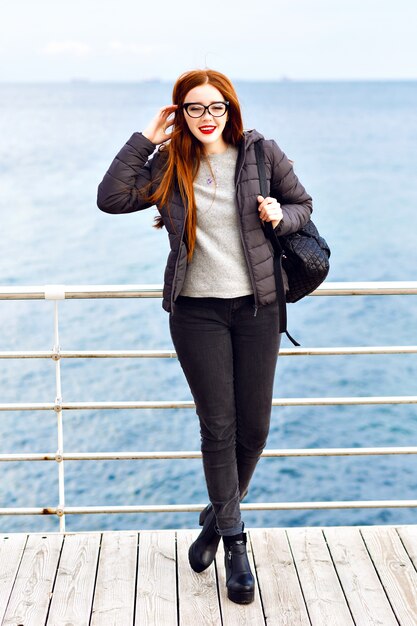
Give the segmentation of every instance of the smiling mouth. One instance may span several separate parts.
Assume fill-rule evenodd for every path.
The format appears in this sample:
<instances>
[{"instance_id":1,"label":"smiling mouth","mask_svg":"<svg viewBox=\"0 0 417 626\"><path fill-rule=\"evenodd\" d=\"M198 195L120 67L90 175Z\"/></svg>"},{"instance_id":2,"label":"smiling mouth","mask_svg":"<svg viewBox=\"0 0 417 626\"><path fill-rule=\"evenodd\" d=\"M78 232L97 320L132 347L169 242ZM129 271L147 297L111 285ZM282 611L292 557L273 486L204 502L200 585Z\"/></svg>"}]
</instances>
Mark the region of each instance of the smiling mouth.
<instances>
[{"instance_id":1,"label":"smiling mouth","mask_svg":"<svg viewBox=\"0 0 417 626\"><path fill-rule=\"evenodd\" d=\"M198 129L204 134L211 134L217 128L214 126L203 126Z\"/></svg>"}]
</instances>

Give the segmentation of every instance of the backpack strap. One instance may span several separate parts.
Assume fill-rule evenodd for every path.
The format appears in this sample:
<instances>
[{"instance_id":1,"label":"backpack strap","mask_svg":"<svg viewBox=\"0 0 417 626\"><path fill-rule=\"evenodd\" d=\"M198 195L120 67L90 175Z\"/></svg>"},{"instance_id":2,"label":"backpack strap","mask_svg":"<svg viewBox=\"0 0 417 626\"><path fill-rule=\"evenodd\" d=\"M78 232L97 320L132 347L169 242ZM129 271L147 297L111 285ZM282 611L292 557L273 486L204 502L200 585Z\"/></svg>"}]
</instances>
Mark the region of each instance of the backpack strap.
<instances>
[{"instance_id":1,"label":"backpack strap","mask_svg":"<svg viewBox=\"0 0 417 626\"><path fill-rule=\"evenodd\" d=\"M277 294L279 311L279 333L284 332L292 343L297 346L301 345L297 341L293 339L287 330L287 321L286 298L282 272L282 263L283 249L279 240L275 232L271 222L264 222L265 235L271 242L274 249L274 271ZM259 140L254 143L258 172L260 187L260 193L264 198L268 196L268 190L265 166L264 149L262 140Z\"/></svg>"}]
</instances>

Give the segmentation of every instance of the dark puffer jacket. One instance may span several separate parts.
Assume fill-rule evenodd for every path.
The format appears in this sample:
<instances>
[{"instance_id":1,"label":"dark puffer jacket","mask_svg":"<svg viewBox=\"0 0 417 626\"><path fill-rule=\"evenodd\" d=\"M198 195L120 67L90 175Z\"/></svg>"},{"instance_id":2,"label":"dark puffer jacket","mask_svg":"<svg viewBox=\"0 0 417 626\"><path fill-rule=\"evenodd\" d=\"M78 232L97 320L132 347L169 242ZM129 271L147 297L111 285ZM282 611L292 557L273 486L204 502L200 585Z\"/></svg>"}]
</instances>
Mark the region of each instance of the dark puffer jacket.
<instances>
[{"instance_id":1,"label":"dark puffer jacket","mask_svg":"<svg viewBox=\"0 0 417 626\"><path fill-rule=\"evenodd\" d=\"M260 192L254 145L263 136L255 130L245 131L239 146L235 175L236 198L241 238L254 292L255 308L271 303L277 299L273 263L273 250L270 241L266 239L259 215L257 196ZM98 188L97 206L103 211L112 214L128 213L148 208L151 204L144 201L139 190L152 181L150 191L155 191L158 178L166 158L164 151L158 151L149 159L157 146L140 133L136 131L115 157ZM280 201L283 217L276 229L277 234L284 235L299 230L309 219L312 209L312 199L298 179L289 160L274 140L264 140L265 163L270 195ZM185 228L185 209L177 184L170 200L170 216L165 206L158 207L169 236L171 250L169 254L164 276L163 307L166 311L173 311L175 300L183 287L187 266L187 248L183 240Z\"/></svg>"}]
</instances>

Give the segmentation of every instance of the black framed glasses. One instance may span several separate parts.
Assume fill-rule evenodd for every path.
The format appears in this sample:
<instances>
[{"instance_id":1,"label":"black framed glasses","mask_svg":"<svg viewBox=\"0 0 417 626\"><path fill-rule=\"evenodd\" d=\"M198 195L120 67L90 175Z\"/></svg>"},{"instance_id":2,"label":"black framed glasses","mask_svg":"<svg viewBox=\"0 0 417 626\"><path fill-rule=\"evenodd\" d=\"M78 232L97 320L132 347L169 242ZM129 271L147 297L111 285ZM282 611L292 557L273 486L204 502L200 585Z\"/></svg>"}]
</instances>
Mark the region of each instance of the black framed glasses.
<instances>
[{"instance_id":1,"label":"black framed glasses","mask_svg":"<svg viewBox=\"0 0 417 626\"><path fill-rule=\"evenodd\" d=\"M203 105L200 103L193 103L193 102L184 104L182 108L186 111L189 116L193 118L197 118L201 117L205 114L206 110L214 117L220 117L224 115L228 109L229 105L229 101L221 101L217 102L214 102L207 106Z\"/></svg>"}]
</instances>

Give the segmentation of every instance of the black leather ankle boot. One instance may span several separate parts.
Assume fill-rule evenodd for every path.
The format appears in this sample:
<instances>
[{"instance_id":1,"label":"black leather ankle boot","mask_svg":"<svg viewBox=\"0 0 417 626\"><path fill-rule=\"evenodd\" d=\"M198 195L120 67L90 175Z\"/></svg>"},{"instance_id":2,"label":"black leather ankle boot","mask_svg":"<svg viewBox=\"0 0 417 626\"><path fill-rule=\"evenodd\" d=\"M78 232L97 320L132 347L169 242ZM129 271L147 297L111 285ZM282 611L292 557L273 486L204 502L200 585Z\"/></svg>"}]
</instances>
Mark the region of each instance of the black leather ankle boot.
<instances>
[{"instance_id":1,"label":"black leather ankle boot","mask_svg":"<svg viewBox=\"0 0 417 626\"><path fill-rule=\"evenodd\" d=\"M244 604L251 603L254 599L254 578L251 571L246 549L247 537L245 532L229 537L223 536L225 554L226 585L228 598L235 603Z\"/></svg>"},{"instance_id":2,"label":"black leather ankle boot","mask_svg":"<svg viewBox=\"0 0 417 626\"><path fill-rule=\"evenodd\" d=\"M220 540L220 535L215 531L216 519L211 503L200 513L199 523L203 528L196 540L190 546L188 554L190 566L195 572L199 573L208 568L213 561L215 557Z\"/></svg>"}]
</instances>

